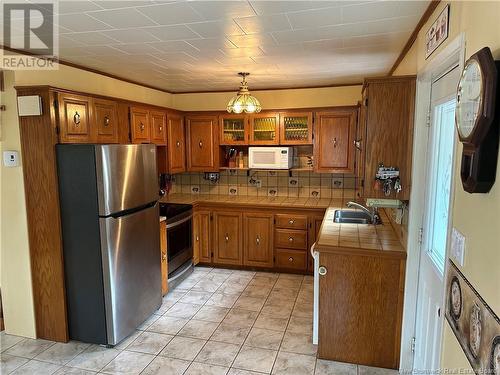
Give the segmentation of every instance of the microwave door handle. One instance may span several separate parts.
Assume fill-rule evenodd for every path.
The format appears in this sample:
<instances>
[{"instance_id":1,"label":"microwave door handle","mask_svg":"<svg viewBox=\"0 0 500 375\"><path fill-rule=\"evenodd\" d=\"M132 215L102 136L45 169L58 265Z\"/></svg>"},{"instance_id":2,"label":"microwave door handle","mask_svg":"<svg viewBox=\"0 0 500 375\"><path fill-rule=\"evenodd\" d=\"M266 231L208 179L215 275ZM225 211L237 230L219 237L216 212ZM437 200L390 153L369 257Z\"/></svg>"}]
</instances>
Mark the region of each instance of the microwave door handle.
<instances>
[{"instance_id":1,"label":"microwave door handle","mask_svg":"<svg viewBox=\"0 0 500 375\"><path fill-rule=\"evenodd\" d=\"M166 228L167 230L178 226L192 219L192 215L189 216L171 224L167 224Z\"/></svg>"}]
</instances>

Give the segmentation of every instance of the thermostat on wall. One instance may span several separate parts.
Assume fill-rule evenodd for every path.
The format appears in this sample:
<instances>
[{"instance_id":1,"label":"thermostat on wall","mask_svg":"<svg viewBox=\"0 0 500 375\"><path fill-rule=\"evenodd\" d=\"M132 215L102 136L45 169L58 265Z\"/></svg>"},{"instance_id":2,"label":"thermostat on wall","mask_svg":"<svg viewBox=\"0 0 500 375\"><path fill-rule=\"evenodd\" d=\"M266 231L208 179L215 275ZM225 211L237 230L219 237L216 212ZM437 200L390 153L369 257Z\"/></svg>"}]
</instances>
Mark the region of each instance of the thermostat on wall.
<instances>
[{"instance_id":1,"label":"thermostat on wall","mask_svg":"<svg viewBox=\"0 0 500 375\"><path fill-rule=\"evenodd\" d=\"M41 96L35 95L31 95L29 96L20 96L17 98L18 104L18 116L38 116L42 114L42 103Z\"/></svg>"},{"instance_id":2,"label":"thermostat on wall","mask_svg":"<svg viewBox=\"0 0 500 375\"><path fill-rule=\"evenodd\" d=\"M18 152L16 151L4 151L3 154L3 158L4 166L7 167L15 167L19 166L19 161Z\"/></svg>"}]
</instances>

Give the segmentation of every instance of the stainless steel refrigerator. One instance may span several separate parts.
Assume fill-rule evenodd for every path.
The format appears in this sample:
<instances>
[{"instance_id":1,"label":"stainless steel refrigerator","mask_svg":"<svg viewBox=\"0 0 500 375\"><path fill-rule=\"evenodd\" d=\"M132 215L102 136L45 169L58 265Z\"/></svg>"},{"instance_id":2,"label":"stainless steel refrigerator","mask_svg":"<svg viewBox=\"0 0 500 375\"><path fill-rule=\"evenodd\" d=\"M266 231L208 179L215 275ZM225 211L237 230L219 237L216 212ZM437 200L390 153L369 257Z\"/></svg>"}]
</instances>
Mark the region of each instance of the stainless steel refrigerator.
<instances>
[{"instance_id":1,"label":"stainless steel refrigerator","mask_svg":"<svg viewBox=\"0 0 500 375\"><path fill-rule=\"evenodd\" d=\"M57 157L65 271L65 280L69 334L71 339L98 344L115 345L130 334L161 305L161 258L159 238L158 185L156 161L156 149L154 145L56 145Z\"/></svg>"}]
</instances>

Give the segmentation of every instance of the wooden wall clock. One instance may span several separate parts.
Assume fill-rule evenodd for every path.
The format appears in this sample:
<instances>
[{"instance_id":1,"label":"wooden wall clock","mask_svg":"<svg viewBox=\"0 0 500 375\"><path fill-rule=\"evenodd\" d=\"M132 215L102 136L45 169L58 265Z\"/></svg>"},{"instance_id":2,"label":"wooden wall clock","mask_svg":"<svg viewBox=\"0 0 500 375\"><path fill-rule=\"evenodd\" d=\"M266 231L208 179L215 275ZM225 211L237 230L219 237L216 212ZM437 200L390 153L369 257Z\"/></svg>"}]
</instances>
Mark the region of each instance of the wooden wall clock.
<instances>
[{"instance_id":1,"label":"wooden wall clock","mask_svg":"<svg viewBox=\"0 0 500 375\"><path fill-rule=\"evenodd\" d=\"M473 55L466 62L458 86L456 101L455 121L460 141L463 143L463 149L461 165L461 178L464 190L470 193L488 193L495 181L499 142L500 110L499 100L500 96L497 92L499 87L499 78L500 62L494 60L489 48L485 47Z\"/></svg>"}]
</instances>

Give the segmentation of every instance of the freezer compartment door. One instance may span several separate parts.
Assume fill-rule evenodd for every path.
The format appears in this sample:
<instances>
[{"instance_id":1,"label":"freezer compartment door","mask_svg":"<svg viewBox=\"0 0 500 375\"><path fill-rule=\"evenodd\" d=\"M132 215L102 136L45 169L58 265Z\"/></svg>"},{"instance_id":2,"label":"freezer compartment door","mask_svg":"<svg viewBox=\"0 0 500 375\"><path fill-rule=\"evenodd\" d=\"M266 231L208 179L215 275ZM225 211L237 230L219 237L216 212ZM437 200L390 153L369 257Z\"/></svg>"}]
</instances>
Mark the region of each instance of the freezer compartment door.
<instances>
[{"instance_id":1,"label":"freezer compartment door","mask_svg":"<svg viewBox=\"0 0 500 375\"><path fill-rule=\"evenodd\" d=\"M159 200L159 188L157 175L156 154L156 146L148 144L140 145L95 145L96 174L97 180L99 211L99 216L106 216L126 210L142 206L148 203Z\"/></svg>"},{"instance_id":2,"label":"freezer compartment door","mask_svg":"<svg viewBox=\"0 0 500 375\"><path fill-rule=\"evenodd\" d=\"M161 304L162 299L161 290L161 257L159 231L159 218L158 205L125 216L100 218L100 226L101 238L104 288L108 345L115 345L130 334L152 314Z\"/></svg>"}]
</instances>

